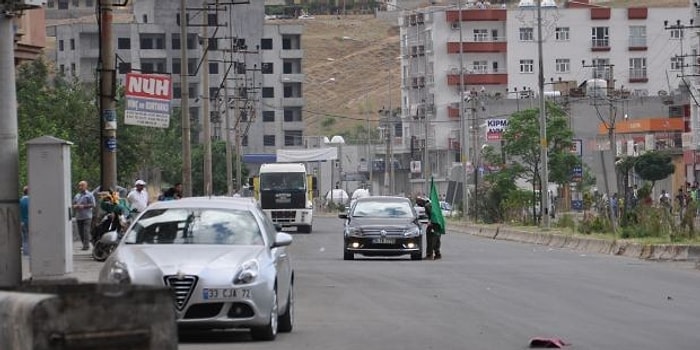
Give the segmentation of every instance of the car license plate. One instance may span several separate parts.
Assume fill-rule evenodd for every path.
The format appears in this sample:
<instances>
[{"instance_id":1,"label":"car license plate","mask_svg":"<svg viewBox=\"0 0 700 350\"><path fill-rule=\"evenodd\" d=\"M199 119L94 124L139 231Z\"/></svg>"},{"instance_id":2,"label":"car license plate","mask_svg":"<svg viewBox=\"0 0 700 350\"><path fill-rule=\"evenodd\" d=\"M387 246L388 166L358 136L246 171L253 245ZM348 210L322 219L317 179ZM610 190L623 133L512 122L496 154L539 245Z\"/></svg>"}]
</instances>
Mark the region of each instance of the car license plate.
<instances>
[{"instance_id":1,"label":"car license plate","mask_svg":"<svg viewBox=\"0 0 700 350\"><path fill-rule=\"evenodd\" d=\"M241 298L246 299L251 297L250 289L244 288L237 289L235 288L203 288L203 300L217 300L237 298Z\"/></svg>"},{"instance_id":2,"label":"car license plate","mask_svg":"<svg viewBox=\"0 0 700 350\"><path fill-rule=\"evenodd\" d=\"M395 239L391 238L387 238L381 237L383 238L377 238L373 240L373 243L378 244L393 244L395 243Z\"/></svg>"}]
</instances>

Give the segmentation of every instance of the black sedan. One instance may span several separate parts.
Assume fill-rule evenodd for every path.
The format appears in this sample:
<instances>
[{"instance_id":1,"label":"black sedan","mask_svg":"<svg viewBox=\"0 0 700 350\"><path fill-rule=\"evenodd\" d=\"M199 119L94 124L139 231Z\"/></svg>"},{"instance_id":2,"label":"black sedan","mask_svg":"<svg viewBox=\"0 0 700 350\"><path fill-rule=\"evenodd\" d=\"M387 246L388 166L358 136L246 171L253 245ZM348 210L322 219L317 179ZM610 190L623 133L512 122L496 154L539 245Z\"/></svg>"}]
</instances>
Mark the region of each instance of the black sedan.
<instances>
[{"instance_id":1,"label":"black sedan","mask_svg":"<svg viewBox=\"0 0 700 350\"><path fill-rule=\"evenodd\" d=\"M353 260L356 253L366 256L396 256L409 254L412 260L422 260L422 251L423 233L419 222L420 218L413 207L409 199L402 197L380 196L373 196L357 199L347 213L340 213L339 217L346 220L344 230L344 260Z\"/></svg>"}]
</instances>

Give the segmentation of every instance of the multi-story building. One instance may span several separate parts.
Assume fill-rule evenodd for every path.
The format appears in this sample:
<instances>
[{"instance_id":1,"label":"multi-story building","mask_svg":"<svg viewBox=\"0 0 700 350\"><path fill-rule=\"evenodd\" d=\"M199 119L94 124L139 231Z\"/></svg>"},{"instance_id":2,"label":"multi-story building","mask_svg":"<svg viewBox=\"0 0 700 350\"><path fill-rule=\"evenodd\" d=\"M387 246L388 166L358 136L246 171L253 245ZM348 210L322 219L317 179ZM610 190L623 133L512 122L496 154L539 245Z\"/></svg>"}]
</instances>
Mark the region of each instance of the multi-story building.
<instances>
[{"instance_id":1,"label":"multi-story building","mask_svg":"<svg viewBox=\"0 0 700 350\"><path fill-rule=\"evenodd\" d=\"M226 130L222 118L227 104L223 103L226 88L229 98L228 106L239 114L232 117L241 120L241 130L247 133L242 137L243 153L274 153L277 148L297 145L303 133L301 86L304 77L301 69L302 51L300 45L302 31L299 24L282 22L265 24L263 1L216 7L210 6L205 17L203 3L199 1L187 0L187 18L183 21L180 17L179 1L175 7L172 0L144 0L115 13L113 31L119 82L123 81L124 74L130 70L151 73L172 74L174 106L179 107L182 89L187 88L189 93L190 118L201 123L205 92L209 93L213 138L224 138ZM55 49L48 55L64 73L74 75L84 82L90 84L96 81L99 52L99 34L94 13L94 0L73 0L50 2L47 6L48 17L53 19L48 25L48 32L55 40ZM190 76L187 87L181 85L181 45L187 45L187 63ZM207 38L208 55L209 87L202 87L204 34ZM81 9L92 6L92 15L73 19L71 8ZM181 26L188 22L187 39L181 39Z\"/></svg>"},{"instance_id":2,"label":"multi-story building","mask_svg":"<svg viewBox=\"0 0 700 350\"><path fill-rule=\"evenodd\" d=\"M463 130L472 135L469 142L472 150L479 148L479 138L489 118L505 118L520 107L522 97L536 97L538 88L538 48L537 11L533 0L523 0L518 7L480 4L431 6L404 12L400 18L402 66L402 138L395 141L395 151L403 154L404 162L424 160L424 146L428 148L427 169L438 179L445 180L449 178L456 163L475 158L475 153L463 158ZM543 49L543 70L546 83L544 93L556 96L576 92L592 79L629 96L670 96L678 93L682 67L687 66L689 59L681 56L691 53L689 40L683 39L690 34L677 30L668 30L667 23L691 16L687 7L659 8L611 8L589 5L583 2L568 2L572 7L557 7L555 1L545 0L542 9ZM422 174L410 174L406 180L413 178L416 184L422 184ZM595 131L586 129L587 136L595 138ZM407 189L414 191L423 186L415 185ZM470 119L466 127L462 118Z\"/></svg>"},{"instance_id":3,"label":"multi-story building","mask_svg":"<svg viewBox=\"0 0 700 350\"><path fill-rule=\"evenodd\" d=\"M15 64L18 64L36 59L39 56L46 45L46 33L44 29L45 19L45 12L43 8L37 8L23 11L22 15L14 18L15 38Z\"/></svg>"}]
</instances>

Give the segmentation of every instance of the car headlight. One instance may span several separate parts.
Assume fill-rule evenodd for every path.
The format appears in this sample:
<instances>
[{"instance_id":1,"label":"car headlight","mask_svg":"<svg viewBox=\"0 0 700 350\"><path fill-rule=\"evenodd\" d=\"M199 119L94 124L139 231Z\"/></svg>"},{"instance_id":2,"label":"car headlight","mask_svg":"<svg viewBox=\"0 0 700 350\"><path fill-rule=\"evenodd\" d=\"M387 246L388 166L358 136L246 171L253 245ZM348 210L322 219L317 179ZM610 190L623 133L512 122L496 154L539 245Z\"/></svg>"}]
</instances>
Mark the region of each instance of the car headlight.
<instances>
[{"instance_id":1,"label":"car headlight","mask_svg":"<svg viewBox=\"0 0 700 350\"><path fill-rule=\"evenodd\" d=\"M306 209L313 209L313 205L312 201L307 201L306 204Z\"/></svg>"},{"instance_id":2,"label":"car headlight","mask_svg":"<svg viewBox=\"0 0 700 350\"><path fill-rule=\"evenodd\" d=\"M252 282L256 279L259 274L259 263L255 260L249 260L241 265L240 269L235 275L233 281L234 284L248 284Z\"/></svg>"},{"instance_id":3,"label":"car headlight","mask_svg":"<svg viewBox=\"0 0 700 350\"><path fill-rule=\"evenodd\" d=\"M347 236L362 236L363 233L361 229L357 227L346 227L346 229L345 231Z\"/></svg>"},{"instance_id":4,"label":"car headlight","mask_svg":"<svg viewBox=\"0 0 700 350\"><path fill-rule=\"evenodd\" d=\"M416 226L413 226L405 231L404 234L405 237L412 237L419 236L421 233L420 228Z\"/></svg>"},{"instance_id":5,"label":"car headlight","mask_svg":"<svg viewBox=\"0 0 700 350\"><path fill-rule=\"evenodd\" d=\"M114 261L110 267L107 276L107 282L117 284L131 284L131 279L126 264L120 261Z\"/></svg>"}]
</instances>

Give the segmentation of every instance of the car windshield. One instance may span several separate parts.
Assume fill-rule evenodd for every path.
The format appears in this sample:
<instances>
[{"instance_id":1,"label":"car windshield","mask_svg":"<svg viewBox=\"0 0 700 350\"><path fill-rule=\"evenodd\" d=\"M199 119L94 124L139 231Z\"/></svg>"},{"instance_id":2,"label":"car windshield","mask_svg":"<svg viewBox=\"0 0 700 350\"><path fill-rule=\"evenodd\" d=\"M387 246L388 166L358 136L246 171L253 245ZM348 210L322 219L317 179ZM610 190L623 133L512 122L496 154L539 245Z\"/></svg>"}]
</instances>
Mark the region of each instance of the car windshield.
<instances>
[{"instance_id":1,"label":"car windshield","mask_svg":"<svg viewBox=\"0 0 700 350\"><path fill-rule=\"evenodd\" d=\"M126 234L125 243L130 244L195 244L218 245L264 245L260 228L252 213L246 210L191 208L171 208L169 209L152 209L144 213Z\"/></svg>"},{"instance_id":2,"label":"car windshield","mask_svg":"<svg viewBox=\"0 0 700 350\"><path fill-rule=\"evenodd\" d=\"M352 216L359 217L369 217L408 218L413 216L413 212L408 201L357 201L353 210Z\"/></svg>"}]
</instances>

